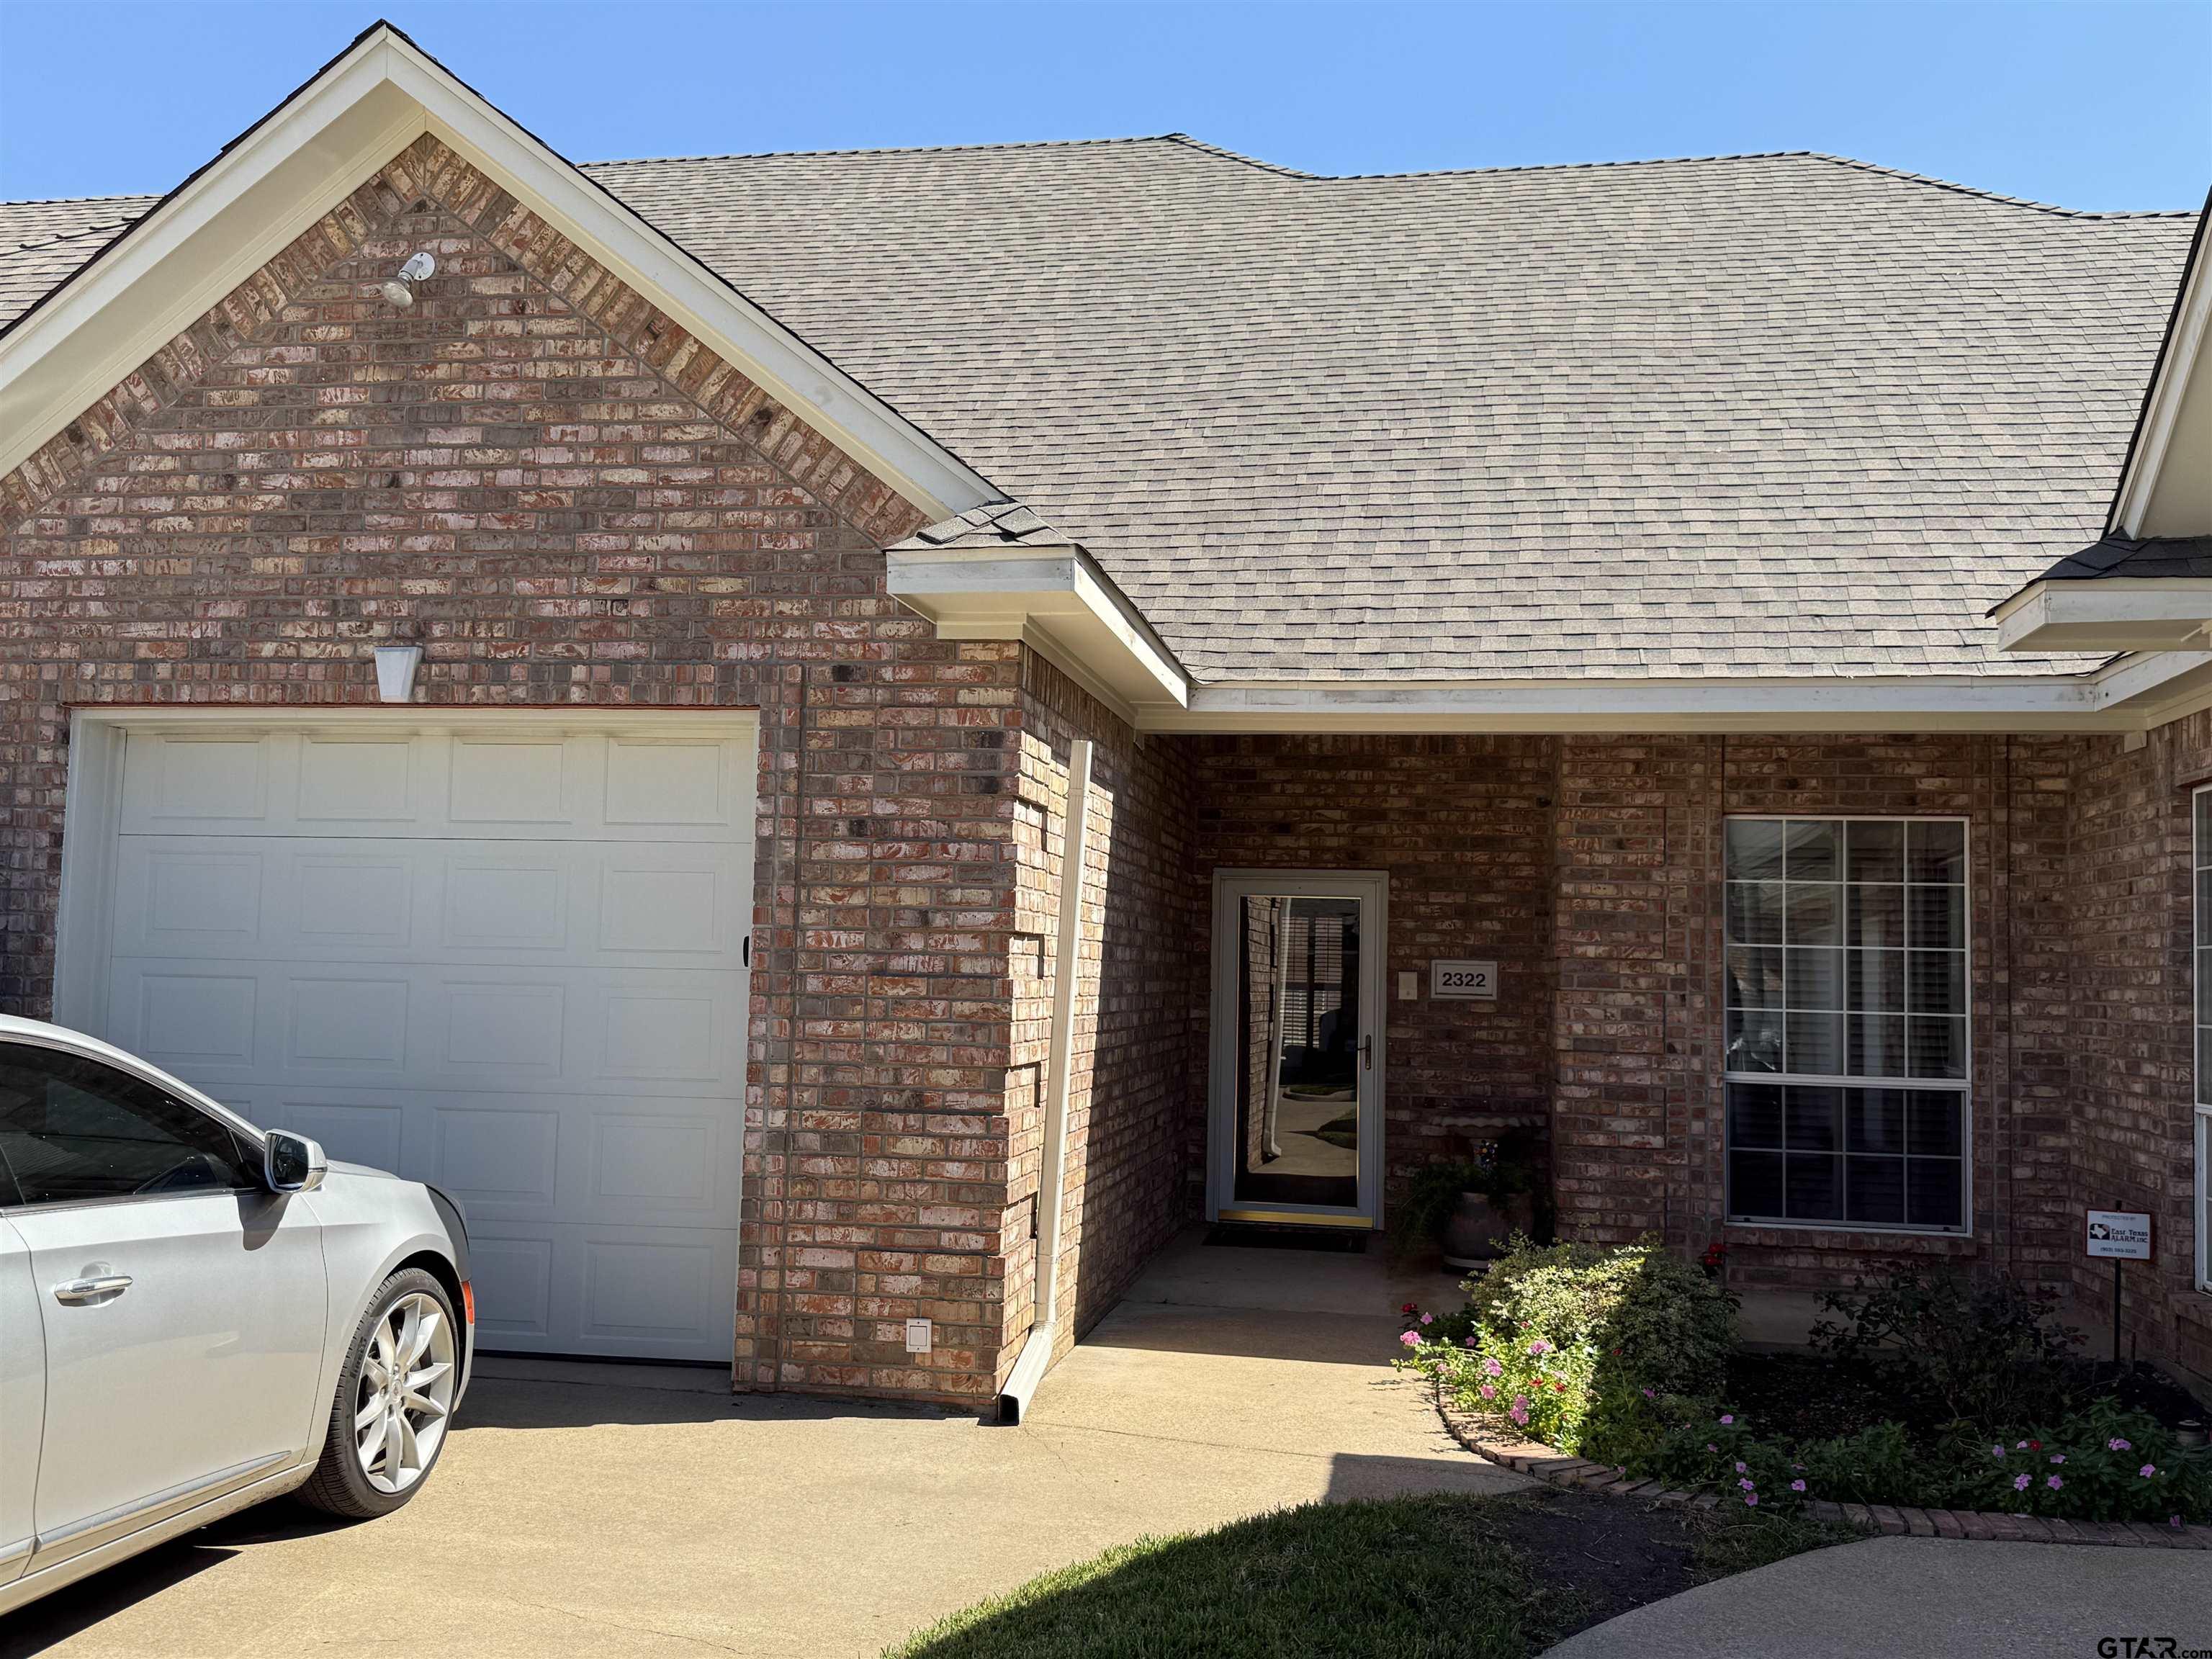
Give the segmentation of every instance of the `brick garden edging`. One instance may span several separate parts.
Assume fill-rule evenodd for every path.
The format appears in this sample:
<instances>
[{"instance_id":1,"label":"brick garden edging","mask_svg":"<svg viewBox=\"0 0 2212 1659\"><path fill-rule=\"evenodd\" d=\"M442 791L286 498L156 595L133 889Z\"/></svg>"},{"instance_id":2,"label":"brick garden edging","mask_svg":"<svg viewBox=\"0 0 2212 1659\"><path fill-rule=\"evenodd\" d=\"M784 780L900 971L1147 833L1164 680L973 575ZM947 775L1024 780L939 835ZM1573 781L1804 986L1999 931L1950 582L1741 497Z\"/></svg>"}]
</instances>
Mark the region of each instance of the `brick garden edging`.
<instances>
[{"instance_id":1,"label":"brick garden edging","mask_svg":"<svg viewBox=\"0 0 2212 1659\"><path fill-rule=\"evenodd\" d=\"M2098 1522L2029 1516L1814 1500L1805 1509L1816 1520L1880 1534L1973 1540L2176 1548L2212 1552L2212 1527L2191 1525L2179 1528L2130 1522ZM1580 1489L1711 1511L1720 1509L1721 1495L1671 1490L1657 1479L1637 1479L1618 1468L1567 1455L1541 1443L1504 1436L1451 1401L1439 1383L1434 1395L1440 1419L1459 1444L1492 1462L1561 1488Z\"/></svg>"}]
</instances>

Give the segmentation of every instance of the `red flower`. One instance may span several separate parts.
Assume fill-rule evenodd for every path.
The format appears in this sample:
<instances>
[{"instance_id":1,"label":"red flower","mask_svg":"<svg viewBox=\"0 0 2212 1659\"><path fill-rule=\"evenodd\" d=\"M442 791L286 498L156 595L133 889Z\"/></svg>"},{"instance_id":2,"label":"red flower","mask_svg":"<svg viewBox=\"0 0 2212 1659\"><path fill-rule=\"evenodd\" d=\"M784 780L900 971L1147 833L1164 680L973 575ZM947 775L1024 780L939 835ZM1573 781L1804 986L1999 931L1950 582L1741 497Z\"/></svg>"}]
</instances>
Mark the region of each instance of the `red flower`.
<instances>
[{"instance_id":1,"label":"red flower","mask_svg":"<svg viewBox=\"0 0 2212 1659\"><path fill-rule=\"evenodd\" d=\"M2031 1439L2027 1443L2030 1449L2039 1450L2042 1449L2040 1440Z\"/></svg>"},{"instance_id":2,"label":"red flower","mask_svg":"<svg viewBox=\"0 0 2212 1659\"><path fill-rule=\"evenodd\" d=\"M1555 1381L1553 1385L1556 1392L1563 1393L1566 1392L1566 1386L1564 1382Z\"/></svg>"}]
</instances>

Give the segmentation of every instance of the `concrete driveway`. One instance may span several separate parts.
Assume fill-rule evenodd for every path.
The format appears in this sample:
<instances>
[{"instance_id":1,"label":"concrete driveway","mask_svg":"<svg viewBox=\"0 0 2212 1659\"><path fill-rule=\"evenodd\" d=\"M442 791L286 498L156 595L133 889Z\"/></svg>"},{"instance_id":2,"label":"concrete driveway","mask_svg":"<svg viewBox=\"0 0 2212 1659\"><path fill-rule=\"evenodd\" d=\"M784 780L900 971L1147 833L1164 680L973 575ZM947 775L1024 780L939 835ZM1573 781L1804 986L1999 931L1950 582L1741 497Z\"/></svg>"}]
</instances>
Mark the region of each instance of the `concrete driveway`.
<instances>
[{"instance_id":1,"label":"concrete driveway","mask_svg":"<svg viewBox=\"0 0 2212 1659\"><path fill-rule=\"evenodd\" d=\"M1389 1283L1373 1258L1206 1247L1180 1244L1049 1377L1019 1429L929 1411L731 1395L715 1373L487 1361L425 1493L398 1515L369 1525L323 1528L278 1505L236 1517L48 1598L0 1632L0 1653L52 1652L75 1659L298 1659L299 1656L773 1656L871 1655L920 1625L1036 1574L1146 1533L1201 1528L1285 1504L1424 1490L1504 1491L1527 1483L1468 1455L1446 1437L1420 1389L1387 1369L1397 1328L1390 1310L1412 1295L1436 1306L1450 1282Z\"/></svg>"}]
</instances>

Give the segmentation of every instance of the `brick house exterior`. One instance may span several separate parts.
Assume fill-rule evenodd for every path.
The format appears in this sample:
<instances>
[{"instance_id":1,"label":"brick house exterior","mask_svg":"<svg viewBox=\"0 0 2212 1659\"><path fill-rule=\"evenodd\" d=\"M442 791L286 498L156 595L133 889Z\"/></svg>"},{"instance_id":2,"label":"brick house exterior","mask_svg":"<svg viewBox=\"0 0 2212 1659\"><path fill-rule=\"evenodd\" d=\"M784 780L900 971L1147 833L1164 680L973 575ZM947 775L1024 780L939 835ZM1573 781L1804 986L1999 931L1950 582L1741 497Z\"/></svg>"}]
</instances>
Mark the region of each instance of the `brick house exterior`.
<instances>
[{"instance_id":1,"label":"brick house exterior","mask_svg":"<svg viewBox=\"0 0 2212 1659\"><path fill-rule=\"evenodd\" d=\"M493 709L755 710L759 724L733 1374L737 1386L982 1403L1009 1385L1051 1270L1062 1308L1047 1362L1111 1306L1149 1256L1209 1207L1210 895L1218 870L1357 869L1388 874L1387 986L1443 957L1496 961L1495 1003L1389 999L1382 1214L1419 1167L1514 1124L1542 1133L1562 1234L1610 1241L1655 1231L1688 1252L1725 1239L1739 1283L1818 1289L1899 1256L1933 1256L2073 1289L2093 1308L2108 1283L2080 1256L2080 1211L2091 1204L2152 1211L2162 1248L2127 1312L2142 1352L2212 1374L2212 1297L2197 1285L2191 789L2212 781L2212 694L2183 681L2154 716L1981 718L1862 711L1830 731L1747 711L1674 729L1529 713L1420 729L1337 713L1261 730L1237 717L1152 719L1116 692L1150 637L1134 602L1109 590L1097 653L1073 627L961 625L900 584L948 501L874 469L856 441L598 258L544 201L431 130L409 139L191 320L15 459L0 483L1 1009L53 1012L75 715L94 708L366 709L377 704L374 645L422 645L416 704L458 720ZM1723 823L1737 814L1966 819L1971 939L1970 1227L1948 1236L1729 1223L1722 1108ZM1072 758L1091 744L1080 939L1061 957ZM1064 1128L1050 1131L1054 975L1076 963ZM404 310L376 298L378 283L417 250L438 263ZM955 533L1021 553L1060 544L999 519ZM386 28L355 43L428 76L412 44ZM1039 1261L1040 1207L1058 1193L1058 1261ZM88 243L50 285L64 296L96 261ZM933 1322L929 1352L908 1352L911 1319Z\"/></svg>"}]
</instances>

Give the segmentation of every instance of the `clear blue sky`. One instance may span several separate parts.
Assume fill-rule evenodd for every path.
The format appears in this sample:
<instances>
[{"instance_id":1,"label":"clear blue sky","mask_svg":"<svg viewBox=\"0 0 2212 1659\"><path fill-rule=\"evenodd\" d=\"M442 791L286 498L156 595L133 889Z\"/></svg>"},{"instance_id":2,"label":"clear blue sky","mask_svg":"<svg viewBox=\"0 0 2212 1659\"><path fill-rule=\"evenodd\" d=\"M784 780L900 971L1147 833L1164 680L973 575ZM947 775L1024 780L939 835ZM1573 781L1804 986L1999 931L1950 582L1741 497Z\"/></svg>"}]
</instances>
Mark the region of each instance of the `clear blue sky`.
<instances>
[{"instance_id":1,"label":"clear blue sky","mask_svg":"<svg viewBox=\"0 0 2212 1659\"><path fill-rule=\"evenodd\" d=\"M1158 5L1090 3L848 5L457 3L112 3L0 0L0 198L166 191L381 14L571 159L1115 136L1178 130L1283 164L1322 173L1395 171L1802 149L1825 150L2065 205L2098 210L2194 208L2212 180L2212 0L2178 3Z\"/></svg>"}]
</instances>

